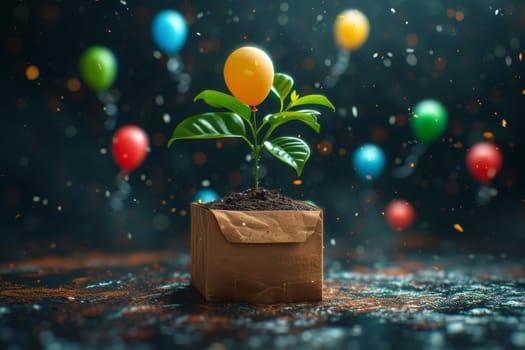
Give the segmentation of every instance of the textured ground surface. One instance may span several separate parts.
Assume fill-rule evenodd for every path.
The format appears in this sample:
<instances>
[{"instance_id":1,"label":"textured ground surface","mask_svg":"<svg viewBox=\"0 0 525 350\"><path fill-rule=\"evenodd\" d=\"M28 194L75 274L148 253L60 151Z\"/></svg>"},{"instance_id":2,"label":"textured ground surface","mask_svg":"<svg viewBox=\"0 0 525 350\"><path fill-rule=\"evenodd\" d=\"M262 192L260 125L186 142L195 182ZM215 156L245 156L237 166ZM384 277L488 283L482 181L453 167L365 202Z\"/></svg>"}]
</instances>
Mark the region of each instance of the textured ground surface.
<instances>
[{"instance_id":1,"label":"textured ground surface","mask_svg":"<svg viewBox=\"0 0 525 350\"><path fill-rule=\"evenodd\" d=\"M525 348L525 278L524 261L497 256L442 256L422 255L390 261L357 264L342 260L326 260L325 301L316 303L262 305L206 303L189 285L188 256L164 252L138 252L130 254L87 253L68 257L48 257L0 264L0 349L34 348L63 349L98 348L127 348L148 349L153 348L266 349L270 348L311 349L360 348L366 349L415 348L437 349L470 347L480 349Z\"/></svg>"}]
</instances>

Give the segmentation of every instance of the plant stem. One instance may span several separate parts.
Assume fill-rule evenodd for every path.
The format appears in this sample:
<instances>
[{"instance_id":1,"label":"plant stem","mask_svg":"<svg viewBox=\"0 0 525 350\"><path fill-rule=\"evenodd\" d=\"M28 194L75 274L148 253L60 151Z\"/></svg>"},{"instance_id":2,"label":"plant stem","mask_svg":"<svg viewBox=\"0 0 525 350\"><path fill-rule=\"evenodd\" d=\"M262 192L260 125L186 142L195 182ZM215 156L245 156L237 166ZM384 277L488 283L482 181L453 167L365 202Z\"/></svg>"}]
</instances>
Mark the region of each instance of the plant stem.
<instances>
[{"instance_id":1,"label":"plant stem","mask_svg":"<svg viewBox=\"0 0 525 350\"><path fill-rule=\"evenodd\" d=\"M256 145L254 149L255 149L254 154L255 160L254 164L255 168L254 167L255 177L255 189L256 191L259 187L259 165L260 151L261 149L259 145Z\"/></svg>"},{"instance_id":2,"label":"plant stem","mask_svg":"<svg viewBox=\"0 0 525 350\"><path fill-rule=\"evenodd\" d=\"M254 180L255 184L254 185L256 191L259 187L259 161L261 149L261 147L258 143L258 139L256 130L257 130L256 108L254 106L252 109L252 113L251 117L252 121L252 132L254 140L253 145L254 145L253 149L254 155Z\"/></svg>"}]
</instances>

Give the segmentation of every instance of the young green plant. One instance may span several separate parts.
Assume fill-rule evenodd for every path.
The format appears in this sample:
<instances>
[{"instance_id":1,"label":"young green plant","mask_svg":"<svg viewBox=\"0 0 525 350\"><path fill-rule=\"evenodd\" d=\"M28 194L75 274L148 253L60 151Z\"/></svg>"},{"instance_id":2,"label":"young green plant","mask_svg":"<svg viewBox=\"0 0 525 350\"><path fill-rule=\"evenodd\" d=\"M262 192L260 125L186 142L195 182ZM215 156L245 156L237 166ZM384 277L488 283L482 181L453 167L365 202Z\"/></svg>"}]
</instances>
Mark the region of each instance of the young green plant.
<instances>
[{"instance_id":1,"label":"young green plant","mask_svg":"<svg viewBox=\"0 0 525 350\"><path fill-rule=\"evenodd\" d=\"M175 128L172 136L167 143L169 148L174 141L184 139L205 139L240 138L248 144L254 156L254 188L259 189L259 162L261 153L264 149L279 160L292 167L300 177L311 152L307 143L300 138L296 137L285 136L270 138L277 128L291 121L300 121L319 133L320 127L317 118L321 113L315 109L305 109L304 106L323 106L335 110L333 104L323 95L315 94L300 96L293 89L293 79L288 75L276 72L270 93L279 99L280 103L279 112L269 114L264 117L259 126L256 114L256 110L238 100L234 96L213 90L204 90L195 97L194 101L202 100L210 106L216 108L222 108L228 110L223 112L210 112L191 116L181 121ZM284 104L288 97L288 104Z\"/></svg>"}]
</instances>

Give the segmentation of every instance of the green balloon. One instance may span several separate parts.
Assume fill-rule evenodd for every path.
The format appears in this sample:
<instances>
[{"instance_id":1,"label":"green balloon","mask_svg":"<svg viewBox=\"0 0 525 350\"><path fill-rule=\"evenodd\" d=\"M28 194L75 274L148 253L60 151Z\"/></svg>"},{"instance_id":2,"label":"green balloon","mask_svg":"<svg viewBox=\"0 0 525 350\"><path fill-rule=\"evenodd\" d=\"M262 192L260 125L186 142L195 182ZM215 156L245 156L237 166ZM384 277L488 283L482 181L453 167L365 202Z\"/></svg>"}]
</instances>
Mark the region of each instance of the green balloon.
<instances>
[{"instance_id":1,"label":"green balloon","mask_svg":"<svg viewBox=\"0 0 525 350\"><path fill-rule=\"evenodd\" d=\"M418 140L424 143L430 143L440 138L440 137L445 130L448 122L448 114L446 109L440 102L431 99L427 99L416 104L413 110L412 117L410 121L413 132Z\"/></svg>"},{"instance_id":2,"label":"green balloon","mask_svg":"<svg viewBox=\"0 0 525 350\"><path fill-rule=\"evenodd\" d=\"M85 83L91 88L96 91L104 91L110 88L114 82L117 74L118 64L115 56L111 50L102 46L92 46L83 53L80 59L80 73Z\"/></svg>"}]
</instances>

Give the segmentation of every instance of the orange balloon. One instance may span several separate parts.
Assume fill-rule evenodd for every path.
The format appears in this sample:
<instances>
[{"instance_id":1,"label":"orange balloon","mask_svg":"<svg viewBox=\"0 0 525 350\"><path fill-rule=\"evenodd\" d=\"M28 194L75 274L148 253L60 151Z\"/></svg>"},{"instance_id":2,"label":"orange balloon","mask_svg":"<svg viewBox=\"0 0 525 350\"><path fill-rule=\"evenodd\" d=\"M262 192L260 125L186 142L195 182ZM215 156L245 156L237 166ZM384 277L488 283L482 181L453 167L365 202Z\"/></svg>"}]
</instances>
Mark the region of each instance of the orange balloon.
<instances>
[{"instance_id":1,"label":"orange balloon","mask_svg":"<svg viewBox=\"0 0 525 350\"><path fill-rule=\"evenodd\" d=\"M356 9L349 9L339 14L334 24L334 34L337 45L341 48L347 51L353 51L359 49L366 41L369 35L370 27L368 19L362 12Z\"/></svg>"},{"instance_id":2,"label":"orange balloon","mask_svg":"<svg viewBox=\"0 0 525 350\"><path fill-rule=\"evenodd\" d=\"M263 51L255 47L246 46L238 49L232 52L227 59L224 66L224 76L225 82L232 95L241 101L251 106L255 106L261 103L268 95L272 86L274 77L274 70L272 61L268 55Z\"/></svg>"}]
</instances>

